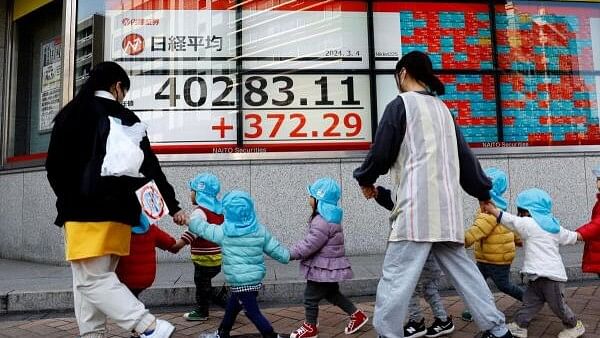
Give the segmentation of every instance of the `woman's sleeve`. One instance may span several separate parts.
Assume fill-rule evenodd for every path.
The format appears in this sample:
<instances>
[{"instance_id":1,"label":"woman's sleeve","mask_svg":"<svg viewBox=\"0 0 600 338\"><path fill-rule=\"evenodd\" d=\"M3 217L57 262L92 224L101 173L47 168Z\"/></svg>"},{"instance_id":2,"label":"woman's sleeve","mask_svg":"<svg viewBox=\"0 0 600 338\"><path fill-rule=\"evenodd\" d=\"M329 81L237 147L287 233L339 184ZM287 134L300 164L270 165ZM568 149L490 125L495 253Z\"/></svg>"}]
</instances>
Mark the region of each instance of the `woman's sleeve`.
<instances>
[{"instance_id":1,"label":"woman's sleeve","mask_svg":"<svg viewBox=\"0 0 600 338\"><path fill-rule=\"evenodd\" d=\"M146 177L155 181L169 209L170 215L173 215L180 210L179 203L176 198L174 189L167 180L161 168L158 160L156 156L152 151L148 137L144 137L141 142L141 148L144 153L144 160L142 164L140 172Z\"/></svg>"},{"instance_id":2,"label":"woman's sleeve","mask_svg":"<svg viewBox=\"0 0 600 338\"><path fill-rule=\"evenodd\" d=\"M379 176L386 174L397 159L406 130L406 113L404 103L400 96L386 107L384 114L378 126L373 144L372 144L368 154L361 167L354 170L353 175L358 182L360 186L368 186L374 184Z\"/></svg>"},{"instance_id":3,"label":"woman's sleeve","mask_svg":"<svg viewBox=\"0 0 600 338\"><path fill-rule=\"evenodd\" d=\"M491 182L484 172L478 160L473 153L463 136L458 125L455 123L456 136L457 140L458 151L460 171L460 185L468 194L476 198L480 201L486 201L490 200L490 195L489 191L492 187Z\"/></svg>"}]
</instances>

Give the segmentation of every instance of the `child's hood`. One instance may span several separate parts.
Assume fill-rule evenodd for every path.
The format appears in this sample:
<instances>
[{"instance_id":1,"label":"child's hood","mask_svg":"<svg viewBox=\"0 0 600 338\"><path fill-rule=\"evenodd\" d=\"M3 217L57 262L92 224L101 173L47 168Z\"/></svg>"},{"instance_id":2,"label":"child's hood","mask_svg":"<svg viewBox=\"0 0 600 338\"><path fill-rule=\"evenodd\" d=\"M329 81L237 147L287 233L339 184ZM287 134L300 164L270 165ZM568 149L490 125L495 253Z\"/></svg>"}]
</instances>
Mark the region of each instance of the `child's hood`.
<instances>
[{"instance_id":1,"label":"child's hood","mask_svg":"<svg viewBox=\"0 0 600 338\"><path fill-rule=\"evenodd\" d=\"M220 191L220 182L217 176L210 173L201 173L189 182L190 189L195 192L195 203L217 214L222 214L223 212L222 204L217 197Z\"/></svg>"},{"instance_id":2,"label":"child's hood","mask_svg":"<svg viewBox=\"0 0 600 338\"><path fill-rule=\"evenodd\" d=\"M242 191L230 191L223 199L223 204L225 219L223 226L224 234L229 237L240 237L254 232L258 230L259 225L254 208L254 204L250 195Z\"/></svg>"},{"instance_id":3,"label":"child's hood","mask_svg":"<svg viewBox=\"0 0 600 338\"><path fill-rule=\"evenodd\" d=\"M529 189L518 194L516 201L517 207L527 210L538 225L547 232L555 234L560 232L560 222L556 219L552 213L552 200L548 193L540 189L535 188Z\"/></svg>"},{"instance_id":4,"label":"child's hood","mask_svg":"<svg viewBox=\"0 0 600 338\"><path fill-rule=\"evenodd\" d=\"M317 212L328 222L340 224L343 216L343 210L337 205L341 195L341 190L336 181L330 178L320 178L311 185L306 188L311 196L317 200Z\"/></svg>"},{"instance_id":5,"label":"child's hood","mask_svg":"<svg viewBox=\"0 0 600 338\"><path fill-rule=\"evenodd\" d=\"M497 168L492 167L486 169L485 172L486 176L492 181L492 188L490 191L490 195L495 205L500 209L505 211L508 207L508 202L503 196L507 189L508 185L508 180L507 176L505 172Z\"/></svg>"}]
</instances>

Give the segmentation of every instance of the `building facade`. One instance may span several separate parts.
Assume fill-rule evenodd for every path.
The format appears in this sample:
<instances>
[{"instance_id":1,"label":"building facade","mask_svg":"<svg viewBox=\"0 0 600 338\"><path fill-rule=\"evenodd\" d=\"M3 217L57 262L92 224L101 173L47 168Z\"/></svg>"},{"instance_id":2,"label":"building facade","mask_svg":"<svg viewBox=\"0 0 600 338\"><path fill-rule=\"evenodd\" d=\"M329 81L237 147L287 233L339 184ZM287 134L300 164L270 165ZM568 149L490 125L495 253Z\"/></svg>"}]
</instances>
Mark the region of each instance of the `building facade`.
<instances>
[{"instance_id":1,"label":"building facade","mask_svg":"<svg viewBox=\"0 0 600 338\"><path fill-rule=\"evenodd\" d=\"M587 220L597 192L590 168L600 164L600 1L503 1L179 0L0 0L0 138L0 257L57 263L64 260L63 231L52 224L55 216L54 197L42 168L54 116L85 81L93 65L104 60L119 62L129 73L133 84L124 104L135 112L147 126L150 140L183 207L191 210L187 181L200 171L212 171L222 179L224 191L236 188L248 191L255 197L260 218L285 244L291 244L303 235L310 212L305 186L320 176L330 176L341 182L347 252L352 255L382 254L389 231L386 211L364 198L351 174L365 156L387 103L398 94L392 73L399 56L416 49L428 53L447 90L443 98L484 167L495 166L508 171L511 200L524 188L539 187L549 191L555 202L555 213L565 227L573 229ZM477 202L464 195L465 226L469 225ZM160 224L176 236L184 230L163 219ZM186 254L160 256L164 260L184 260ZM386 176L380 184L391 185Z\"/></svg>"}]
</instances>

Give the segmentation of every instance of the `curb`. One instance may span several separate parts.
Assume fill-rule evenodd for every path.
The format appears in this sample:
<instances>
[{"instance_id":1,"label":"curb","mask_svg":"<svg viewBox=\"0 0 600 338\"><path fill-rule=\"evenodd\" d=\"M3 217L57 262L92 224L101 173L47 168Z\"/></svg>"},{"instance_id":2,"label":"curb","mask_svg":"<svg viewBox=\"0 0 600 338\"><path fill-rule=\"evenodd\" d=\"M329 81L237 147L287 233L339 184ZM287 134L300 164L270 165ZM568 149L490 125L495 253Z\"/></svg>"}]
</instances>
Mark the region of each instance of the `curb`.
<instances>
[{"instance_id":1,"label":"curb","mask_svg":"<svg viewBox=\"0 0 600 338\"><path fill-rule=\"evenodd\" d=\"M25 312L46 311L69 311L73 309L73 299L72 290L66 289L64 290L40 291L12 291L4 295L0 295L0 314ZM159 286L150 288L143 292L140 298L143 303L150 307L163 307L168 306L191 305L195 304L195 285L182 285L173 287ZM259 293L259 301L273 303L302 303L305 285L305 280L290 280L286 281L273 281L264 283L264 287ZM340 283L341 288L345 295L352 297L372 296L376 294L379 277L371 277L354 279ZM580 267L566 267L569 283L577 283L597 279L595 274L583 274ZM443 277L439 286L440 291L447 291L453 289L448 278ZM512 280L520 284L520 274L516 271L512 271L511 276ZM491 289L497 291L492 283L488 281Z\"/></svg>"}]
</instances>

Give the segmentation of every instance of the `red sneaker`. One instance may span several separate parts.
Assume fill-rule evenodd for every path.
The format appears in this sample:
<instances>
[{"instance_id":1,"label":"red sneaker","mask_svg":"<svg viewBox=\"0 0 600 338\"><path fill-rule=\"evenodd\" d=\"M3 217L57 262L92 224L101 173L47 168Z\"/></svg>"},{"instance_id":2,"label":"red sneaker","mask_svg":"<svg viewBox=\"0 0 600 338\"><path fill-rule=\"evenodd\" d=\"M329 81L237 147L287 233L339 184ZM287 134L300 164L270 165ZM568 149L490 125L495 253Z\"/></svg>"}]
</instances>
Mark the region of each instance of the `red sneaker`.
<instances>
[{"instance_id":1,"label":"red sneaker","mask_svg":"<svg viewBox=\"0 0 600 338\"><path fill-rule=\"evenodd\" d=\"M304 324L290 335L290 338L317 338L318 336L318 328L316 325L310 324L305 322Z\"/></svg>"},{"instance_id":2,"label":"red sneaker","mask_svg":"<svg viewBox=\"0 0 600 338\"><path fill-rule=\"evenodd\" d=\"M350 316L350 320L346 328L345 329L345 334L352 334L356 332L367 323L369 318L368 317L362 310L358 310Z\"/></svg>"}]
</instances>

